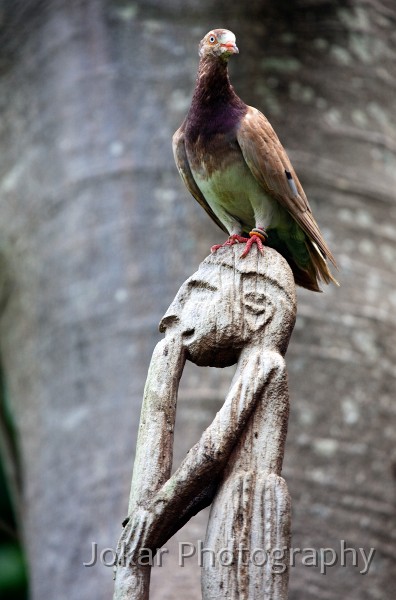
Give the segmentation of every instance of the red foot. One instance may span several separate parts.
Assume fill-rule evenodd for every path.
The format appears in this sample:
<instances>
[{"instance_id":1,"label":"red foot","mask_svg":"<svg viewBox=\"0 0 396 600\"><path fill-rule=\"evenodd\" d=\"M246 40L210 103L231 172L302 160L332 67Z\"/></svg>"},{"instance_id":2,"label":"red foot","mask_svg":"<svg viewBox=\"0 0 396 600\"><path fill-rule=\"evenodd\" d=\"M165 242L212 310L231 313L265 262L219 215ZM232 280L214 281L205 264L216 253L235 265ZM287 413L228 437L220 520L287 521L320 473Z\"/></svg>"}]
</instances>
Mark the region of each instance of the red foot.
<instances>
[{"instance_id":1,"label":"red foot","mask_svg":"<svg viewBox=\"0 0 396 600\"><path fill-rule=\"evenodd\" d=\"M253 244L257 244L258 249L261 254L263 255L264 253L264 249L262 240L260 236L255 234L254 234L248 239L247 240L246 245L244 250L242 254L241 253L241 258L245 258L249 252Z\"/></svg>"},{"instance_id":2,"label":"red foot","mask_svg":"<svg viewBox=\"0 0 396 600\"><path fill-rule=\"evenodd\" d=\"M217 251L220 248L233 245L236 243L242 243L249 242L251 238L246 238L241 236L237 234L233 234L222 244L215 245L211 247L211 252L213 253Z\"/></svg>"}]
</instances>

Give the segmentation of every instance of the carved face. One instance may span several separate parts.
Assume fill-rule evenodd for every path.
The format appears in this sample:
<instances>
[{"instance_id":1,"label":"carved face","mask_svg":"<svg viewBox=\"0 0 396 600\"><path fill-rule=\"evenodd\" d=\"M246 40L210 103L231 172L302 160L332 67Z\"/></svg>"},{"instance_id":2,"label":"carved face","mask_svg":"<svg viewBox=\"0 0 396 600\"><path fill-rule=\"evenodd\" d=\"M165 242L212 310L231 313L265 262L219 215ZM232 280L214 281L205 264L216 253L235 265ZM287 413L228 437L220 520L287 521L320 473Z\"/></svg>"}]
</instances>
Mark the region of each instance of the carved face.
<instances>
[{"instance_id":1,"label":"carved face","mask_svg":"<svg viewBox=\"0 0 396 600\"><path fill-rule=\"evenodd\" d=\"M168 335L181 335L190 360L198 365L224 367L235 363L242 348L253 340L254 335L264 337L263 331L266 323L272 320L274 307L265 296L261 286L257 284L257 277L243 277L229 269L219 269L207 264L202 264L197 272L184 283L160 323L160 330Z\"/></svg>"}]
</instances>

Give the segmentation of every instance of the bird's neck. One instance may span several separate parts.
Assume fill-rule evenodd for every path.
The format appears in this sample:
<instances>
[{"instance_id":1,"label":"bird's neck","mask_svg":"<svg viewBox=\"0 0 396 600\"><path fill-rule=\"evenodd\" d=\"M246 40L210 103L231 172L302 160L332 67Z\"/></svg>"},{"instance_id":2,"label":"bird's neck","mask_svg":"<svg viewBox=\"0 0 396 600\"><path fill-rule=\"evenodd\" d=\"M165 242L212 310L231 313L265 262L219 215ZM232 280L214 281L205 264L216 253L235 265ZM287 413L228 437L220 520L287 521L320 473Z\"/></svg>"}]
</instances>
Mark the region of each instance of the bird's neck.
<instances>
[{"instance_id":1,"label":"bird's neck","mask_svg":"<svg viewBox=\"0 0 396 600\"><path fill-rule=\"evenodd\" d=\"M205 141L217 134L226 134L234 130L247 109L245 103L238 97L230 83L228 75L227 62L222 60L205 58L200 60L196 86L187 118L186 131L187 137L193 142L200 137Z\"/></svg>"},{"instance_id":2,"label":"bird's neck","mask_svg":"<svg viewBox=\"0 0 396 600\"><path fill-rule=\"evenodd\" d=\"M216 58L205 57L200 60L195 89L192 101L192 105L204 107L209 106L213 107L217 105L223 105L239 99L231 86L228 74L228 68L227 61Z\"/></svg>"}]
</instances>

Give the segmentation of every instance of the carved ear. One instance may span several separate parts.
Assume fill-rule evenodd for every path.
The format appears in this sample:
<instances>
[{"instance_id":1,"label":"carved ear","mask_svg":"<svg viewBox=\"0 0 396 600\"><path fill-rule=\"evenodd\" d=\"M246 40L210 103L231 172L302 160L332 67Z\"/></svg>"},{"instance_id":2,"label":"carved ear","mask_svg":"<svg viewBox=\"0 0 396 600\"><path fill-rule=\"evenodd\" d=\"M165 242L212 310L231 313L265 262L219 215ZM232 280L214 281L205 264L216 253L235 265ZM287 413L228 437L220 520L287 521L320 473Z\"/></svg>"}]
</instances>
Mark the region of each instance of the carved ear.
<instances>
[{"instance_id":1,"label":"carved ear","mask_svg":"<svg viewBox=\"0 0 396 600\"><path fill-rule=\"evenodd\" d=\"M251 313L255 315L262 315L266 313L270 315L273 311L273 306L271 302L268 298L264 293L260 291L251 290L244 293L243 298L246 309Z\"/></svg>"}]
</instances>

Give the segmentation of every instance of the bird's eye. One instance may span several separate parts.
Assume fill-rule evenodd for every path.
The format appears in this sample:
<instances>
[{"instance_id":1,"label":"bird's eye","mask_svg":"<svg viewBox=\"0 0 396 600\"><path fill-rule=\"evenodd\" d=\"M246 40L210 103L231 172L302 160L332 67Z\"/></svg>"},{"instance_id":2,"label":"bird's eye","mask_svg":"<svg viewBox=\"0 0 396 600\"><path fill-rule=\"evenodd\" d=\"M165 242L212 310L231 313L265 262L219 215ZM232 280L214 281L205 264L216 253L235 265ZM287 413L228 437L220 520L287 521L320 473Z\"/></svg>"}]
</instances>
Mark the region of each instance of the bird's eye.
<instances>
[{"instance_id":1,"label":"bird's eye","mask_svg":"<svg viewBox=\"0 0 396 600\"><path fill-rule=\"evenodd\" d=\"M214 44L216 40L216 37L213 35L212 34L209 38L209 42L212 44Z\"/></svg>"}]
</instances>

